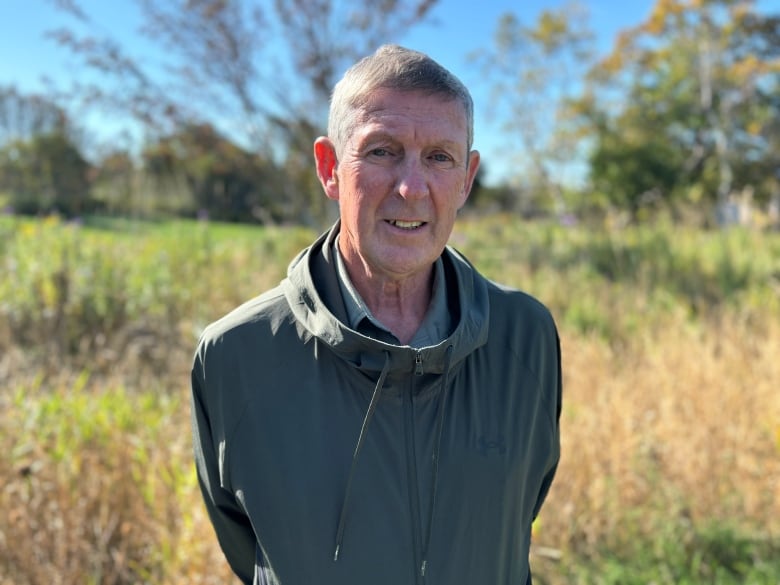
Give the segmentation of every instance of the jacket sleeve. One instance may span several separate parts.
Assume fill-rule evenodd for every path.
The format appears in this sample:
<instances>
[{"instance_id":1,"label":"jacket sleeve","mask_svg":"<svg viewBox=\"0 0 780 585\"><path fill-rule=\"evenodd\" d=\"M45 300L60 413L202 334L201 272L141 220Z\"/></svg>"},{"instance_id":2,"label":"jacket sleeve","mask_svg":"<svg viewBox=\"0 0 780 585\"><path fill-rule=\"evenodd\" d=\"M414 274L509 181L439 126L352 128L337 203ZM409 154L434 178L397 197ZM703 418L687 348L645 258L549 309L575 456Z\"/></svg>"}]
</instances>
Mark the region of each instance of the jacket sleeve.
<instances>
[{"instance_id":1,"label":"jacket sleeve","mask_svg":"<svg viewBox=\"0 0 780 585\"><path fill-rule=\"evenodd\" d=\"M557 330L553 322L554 346L550 348L550 354L555 358L555 365L549 368L550 375L545 384L555 402L552 410L553 439L554 443L553 457L548 470L543 479L533 513L533 519L537 517L546 498L556 473L559 463L561 450L560 445L560 419L562 408L562 372L560 340Z\"/></svg>"},{"instance_id":2,"label":"jacket sleeve","mask_svg":"<svg viewBox=\"0 0 780 585\"><path fill-rule=\"evenodd\" d=\"M206 400L204 396L205 384L199 359L196 359L191 378L192 398L191 411L195 462L198 480L208 513L215 530L219 544L233 571L245 584L253 583L256 548L256 538L248 518L232 493L222 487L220 479L220 456L214 440L213 431Z\"/></svg>"}]
</instances>

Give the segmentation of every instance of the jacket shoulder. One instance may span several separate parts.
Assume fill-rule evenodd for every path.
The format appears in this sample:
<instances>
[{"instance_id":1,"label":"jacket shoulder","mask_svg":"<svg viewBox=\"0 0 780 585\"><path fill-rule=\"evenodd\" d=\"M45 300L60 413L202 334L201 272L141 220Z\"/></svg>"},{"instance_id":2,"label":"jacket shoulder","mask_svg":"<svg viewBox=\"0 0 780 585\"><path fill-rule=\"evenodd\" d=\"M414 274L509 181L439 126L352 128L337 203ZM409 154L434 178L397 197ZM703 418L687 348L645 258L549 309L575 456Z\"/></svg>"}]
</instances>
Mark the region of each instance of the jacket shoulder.
<instances>
[{"instance_id":1,"label":"jacket shoulder","mask_svg":"<svg viewBox=\"0 0 780 585\"><path fill-rule=\"evenodd\" d=\"M522 366L538 380L541 388L547 388L547 397L552 402L548 405L551 416L556 420L560 417L561 407L561 354L559 333L552 313L540 300L523 291L492 282L488 285L491 305L490 314L491 337L495 351L511 351L515 365Z\"/></svg>"},{"instance_id":2,"label":"jacket shoulder","mask_svg":"<svg viewBox=\"0 0 780 585\"><path fill-rule=\"evenodd\" d=\"M492 281L488 281L488 289L491 303L491 307L495 307L505 317L510 315L524 318L554 326L554 322L551 311L544 303L527 292Z\"/></svg>"},{"instance_id":3,"label":"jacket shoulder","mask_svg":"<svg viewBox=\"0 0 780 585\"><path fill-rule=\"evenodd\" d=\"M289 309L281 287L278 286L247 301L207 326L202 332L200 341L201 345L210 343L237 335L245 328L254 324L258 325L264 321L277 322L289 314Z\"/></svg>"}]
</instances>

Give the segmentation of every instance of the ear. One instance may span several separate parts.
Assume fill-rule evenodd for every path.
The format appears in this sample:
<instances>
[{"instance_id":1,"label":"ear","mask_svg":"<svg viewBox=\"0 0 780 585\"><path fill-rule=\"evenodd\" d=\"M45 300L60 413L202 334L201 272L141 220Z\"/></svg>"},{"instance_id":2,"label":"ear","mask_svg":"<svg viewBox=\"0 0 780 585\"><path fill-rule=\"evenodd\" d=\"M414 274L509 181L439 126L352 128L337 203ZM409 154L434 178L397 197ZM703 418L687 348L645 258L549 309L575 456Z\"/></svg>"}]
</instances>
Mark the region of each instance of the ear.
<instances>
[{"instance_id":1,"label":"ear","mask_svg":"<svg viewBox=\"0 0 780 585\"><path fill-rule=\"evenodd\" d=\"M324 189L326 196L331 199L338 201L339 197L339 190L337 173L338 161L334 144L328 137L318 137L314 143L314 153L317 175Z\"/></svg>"},{"instance_id":2,"label":"ear","mask_svg":"<svg viewBox=\"0 0 780 585\"><path fill-rule=\"evenodd\" d=\"M469 153L469 158L467 166L467 172L462 199L458 208L459 209L464 205L471 191L480 163L480 155L478 151L474 150Z\"/></svg>"}]
</instances>

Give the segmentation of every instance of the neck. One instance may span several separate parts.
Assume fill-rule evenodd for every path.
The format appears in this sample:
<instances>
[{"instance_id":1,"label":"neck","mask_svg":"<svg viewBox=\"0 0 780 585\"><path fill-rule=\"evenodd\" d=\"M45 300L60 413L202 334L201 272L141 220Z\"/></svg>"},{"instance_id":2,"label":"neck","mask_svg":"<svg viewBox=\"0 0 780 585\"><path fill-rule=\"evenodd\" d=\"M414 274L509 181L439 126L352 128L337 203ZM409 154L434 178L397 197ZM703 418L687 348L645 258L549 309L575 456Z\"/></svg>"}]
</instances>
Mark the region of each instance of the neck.
<instances>
[{"instance_id":1,"label":"neck","mask_svg":"<svg viewBox=\"0 0 780 585\"><path fill-rule=\"evenodd\" d=\"M406 344L413 338L425 317L431 300L433 280L433 267L425 273L416 275L399 280L368 275L362 278L349 272L354 286L373 315L398 338L401 343Z\"/></svg>"}]
</instances>

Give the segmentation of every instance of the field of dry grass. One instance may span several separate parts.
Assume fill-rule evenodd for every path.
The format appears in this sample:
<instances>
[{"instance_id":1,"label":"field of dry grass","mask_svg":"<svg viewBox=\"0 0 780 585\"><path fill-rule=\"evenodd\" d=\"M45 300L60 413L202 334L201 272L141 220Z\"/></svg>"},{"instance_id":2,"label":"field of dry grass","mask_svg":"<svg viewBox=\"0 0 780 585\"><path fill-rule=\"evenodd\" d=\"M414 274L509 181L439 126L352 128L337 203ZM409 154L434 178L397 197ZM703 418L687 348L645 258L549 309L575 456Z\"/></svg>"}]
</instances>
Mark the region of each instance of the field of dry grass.
<instances>
[{"instance_id":1,"label":"field of dry grass","mask_svg":"<svg viewBox=\"0 0 780 585\"><path fill-rule=\"evenodd\" d=\"M670 320L660 333L625 347L613 348L599 340L563 333L566 404L562 425L563 458L558 477L542 515L537 539L539 544L562 549L577 558L597 559L609 551L630 565L632 558L668 571L669 583L679 582L673 578L680 562L701 563L701 582L730 582L713 579L718 566L731 562L722 550L706 550L707 531L728 529L760 544L761 562L774 563L766 582L778 579L780 517L780 321L773 320L756 327L733 319L693 327Z\"/></svg>"},{"instance_id":2,"label":"field of dry grass","mask_svg":"<svg viewBox=\"0 0 780 585\"><path fill-rule=\"evenodd\" d=\"M780 234L672 232L668 227L609 234L521 224L507 217L488 221L469 220L452 241L491 277L524 288L549 304L560 324L564 362L563 457L558 477L536 527L533 566L539 583L779 583L780 575ZM199 328L237 303L278 281L291 255L311 234L299 230L287 231L192 225L100 229L15 221L0 226L0 451L0 585L63 584L211 584L231 582L198 494L191 463L187 380L190 358Z\"/></svg>"}]
</instances>

